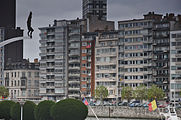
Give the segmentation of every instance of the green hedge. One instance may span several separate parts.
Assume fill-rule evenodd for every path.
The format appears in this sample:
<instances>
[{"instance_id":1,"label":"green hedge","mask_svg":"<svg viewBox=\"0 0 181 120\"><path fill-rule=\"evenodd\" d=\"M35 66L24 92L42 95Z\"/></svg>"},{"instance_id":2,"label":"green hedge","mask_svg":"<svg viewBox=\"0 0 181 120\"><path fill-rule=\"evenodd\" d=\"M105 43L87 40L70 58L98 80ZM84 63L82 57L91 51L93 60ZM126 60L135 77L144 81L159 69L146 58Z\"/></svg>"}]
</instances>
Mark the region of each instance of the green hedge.
<instances>
[{"instance_id":1,"label":"green hedge","mask_svg":"<svg viewBox=\"0 0 181 120\"><path fill-rule=\"evenodd\" d=\"M38 120L53 120L51 116L50 115L50 111L51 107L55 104L53 101L49 101L45 100L47 101L43 101L39 103L37 107L36 107L34 112L35 116L35 119Z\"/></svg>"},{"instance_id":2,"label":"green hedge","mask_svg":"<svg viewBox=\"0 0 181 120\"><path fill-rule=\"evenodd\" d=\"M35 120L34 111L34 110L36 106L36 104L35 103L30 101L26 101L23 107L23 120Z\"/></svg>"},{"instance_id":3,"label":"green hedge","mask_svg":"<svg viewBox=\"0 0 181 120\"><path fill-rule=\"evenodd\" d=\"M85 104L81 102L83 101L72 99L64 99L66 100L62 100L57 103L52 107L51 112L51 116L52 116L54 120L85 120L88 114L88 109L86 105L83 105Z\"/></svg>"},{"instance_id":4,"label":"green hedge","mask_svg":"<svg viewBox=\"0 0 181 120\"><path fill-rule=\"evenodd\" d=\"M18 102L14 104L13 104L11 108L10 115L11 113L11 118L14 120L20 120L21 118L21 107L19 103Z\"/></svg>"},{"instance_id":5,"label":"green hedge","mask_svg":"<svg viewBox=\"0 0 181 120\"><path fill-rule=\"evenodd\" d=\"M16 103L12 101L3 101L1 102L0 103L0 119L1 119L9 120L11 117L11 113L10 115L11 107Z\"/></svg>"}]
</instances>

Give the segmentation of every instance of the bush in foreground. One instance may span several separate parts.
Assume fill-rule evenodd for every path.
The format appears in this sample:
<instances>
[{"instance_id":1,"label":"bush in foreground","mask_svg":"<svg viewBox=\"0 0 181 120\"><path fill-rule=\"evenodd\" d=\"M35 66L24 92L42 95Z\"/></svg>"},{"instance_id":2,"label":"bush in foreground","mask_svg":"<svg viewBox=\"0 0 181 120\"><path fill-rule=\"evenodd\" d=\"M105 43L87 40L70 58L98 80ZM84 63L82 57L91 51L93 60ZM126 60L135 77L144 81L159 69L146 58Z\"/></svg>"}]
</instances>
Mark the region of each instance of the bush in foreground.
<instances>
[{"instance_id":1,"label":"bush in foreground","mask_svg":"<svg viewBox=\"0 0 181 120\"><path fill-rule=\"evenodd\" d=\"M4 119L7 120L11 119L11 114L10 113L11 107L16 103L12 101L3 101L1 102L0 103L0 119Z\"/></svg>"},{"instance_id":2,"label":"bush in foreground","mask_svg":"<svg viewBox=\"0 0 181 120\"><path fill-rule=\"evenodd\" d=\"M36 104L35 103L30 101L26 101L23 107L23 120L35 120L34 111L34 110L36 106Z\"/></svg>"},{"instance_id":3,"label":"bush in foreground","mask_svg":"<svg viewBox=\"0 0 181 120\"><path fill-rule=\"evenodd\" d=\"M21 107L19 103L18 102L14 104L13 104L11 108L10 115L11 113L11 118L14 120L20 120L21 114Z\"/></svg>"},{"instance_id":4,"label":"bush in foreground","mask_svg":"<svg viewBox=\"0 0 181 120\"><path fill-rule=\"evenodd\" d=\"M79 100L71 99L64 99L66 100L62 100L57 103L52 107L51 112L51 116L52 116L54 120L85 120L88 114L88 109L86 105Z\"/></svg>"},{"instance_id":5,"label":"bush in foreground","mask_svg":"<svg viewBox=\"0 0 181 120\"><path fill-rule=\"evenodd\" d=\"M48 101L46 100L41 102L37 105L39 106L36 106L34 113L35 117L36 120L53 120L51 116L50 115L50 111L51 107L55 104L53 101Z\"/></svg>"}]
</instances>

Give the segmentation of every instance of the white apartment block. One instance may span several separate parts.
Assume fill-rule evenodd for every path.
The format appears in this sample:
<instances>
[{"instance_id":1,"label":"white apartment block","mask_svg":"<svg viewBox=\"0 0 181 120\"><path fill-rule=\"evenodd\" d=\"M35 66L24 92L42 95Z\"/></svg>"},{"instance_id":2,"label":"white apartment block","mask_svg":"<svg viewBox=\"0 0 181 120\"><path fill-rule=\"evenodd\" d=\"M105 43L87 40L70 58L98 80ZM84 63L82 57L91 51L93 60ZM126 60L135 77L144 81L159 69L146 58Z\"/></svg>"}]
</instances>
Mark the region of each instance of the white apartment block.
<instances>
[{"instance_id":1,"label":"white apartment block","mask_svg":"<svg viewBox=\"0 0 181 120\"><path fill-rule=\"evenodd\" d=\"M181 97L180 95L181 89L181 30L174 30L176 31L171 31L170 34L170 100L173 101L174 101L174 98L177 102Z\"/></svg>"},{"instance_id":2,"label":"white apartment block","mask_svg":"<svg viewBox=\"0 0 181 120\"><path fill-rule=\"evenodd\" d=\"M118 31L113 31L115 32L104 32L97 36L99 37L96 38L95 55L95 88L98 86L105 86L108 90L108 98L116 98L120 97L118 95L118 44L117 46L118 40Z\"/></svg>"},{"instance_id":3,"label":"white apartment block","mask_svg":"<svg viewBox=\"0 0 181 120\"><path fill-rule=\"evenodd\" d=\"M151 29L152 27L152 20L139 19L137 20L119 21L120 38L119 41L119 78L121 81L121 86L130 86L134 88L140 85L145 84L143 85L148 85L148 83L152 81L152 40L153 42Z\"/></svg>"}]
</instances>

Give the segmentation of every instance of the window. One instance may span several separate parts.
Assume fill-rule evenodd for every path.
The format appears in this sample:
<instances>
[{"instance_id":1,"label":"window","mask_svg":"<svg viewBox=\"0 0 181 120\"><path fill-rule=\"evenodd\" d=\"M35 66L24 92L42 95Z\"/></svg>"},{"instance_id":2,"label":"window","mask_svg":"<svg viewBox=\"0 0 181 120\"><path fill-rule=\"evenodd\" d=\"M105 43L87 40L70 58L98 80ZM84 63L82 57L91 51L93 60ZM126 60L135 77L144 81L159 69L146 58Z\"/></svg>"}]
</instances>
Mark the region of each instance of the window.
<instances>
[{"instance_id":1,"label":"window","mask_svg":"<svg viewBox=\"0 0 181 120\"><path fill-rule=\"evenodd\" d=\"M86 60L87 59L85 55L84 57L83 55L82 60Z\"/></svg>"},{"instance_id":2,"label":"window","mask_svg":"<svg viewBox=\"0 0 181 120\"><path fill-rule=\"evenodd\" d=\"M172 34L172 38L176 38L176 34Z\"/></svg>"},{"instance_id":3,"label":"window","mask_svg":"<svg viewBox=\"0 0 181 120\"><path fill-rule=\"evenodd\" d=\"M82 49L82 53L87 53L87 50L86 49Z\"/></svg>"},{"instance_id":4,"label":"window","mask_svg":"<svg viewBox=\"0 0 181 120\"><path fill-rule=\"evenodd\" d=\"M25 72L22 72L22 77L26 77Z\"/></svg>"},{"instance_id":5,"label":"window","mask_svg":"<svg viewBox=\"0 0 181 120\"><path fill-rule=\"evenodd\" d=\"M28 77L31 77L31 72L28 72Z\"/></svg>"},{"instance_id":6,"label":"window","mask_svg":"<svg viewBox=\"0 0 181 120\"><path fill-rule=\"evenodd\" d=\"M87 46L87 42L82 42L82 46Z\"/></svg>"}]
</instances>

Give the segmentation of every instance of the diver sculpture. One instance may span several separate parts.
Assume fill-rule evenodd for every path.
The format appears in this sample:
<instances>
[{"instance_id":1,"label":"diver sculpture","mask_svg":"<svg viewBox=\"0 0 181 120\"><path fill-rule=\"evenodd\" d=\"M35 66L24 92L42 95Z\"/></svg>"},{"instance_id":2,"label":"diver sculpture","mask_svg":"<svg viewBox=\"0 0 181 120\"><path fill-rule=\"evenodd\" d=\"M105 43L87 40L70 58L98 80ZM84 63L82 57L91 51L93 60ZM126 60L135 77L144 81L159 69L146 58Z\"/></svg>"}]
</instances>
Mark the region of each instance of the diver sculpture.
<instances>
[{"instance_id":1,"label":"diver sculpture","mask_svg":"<svg viewBox=\"0 0 181 120\"><path fill-rule=\"evenodd\" d=\"M34 30L31 26L32 13L33 12L30 12L27 22L28 33L27 33L30 38L32 38L32 34Z\"/></svg>"}]
</instances>

